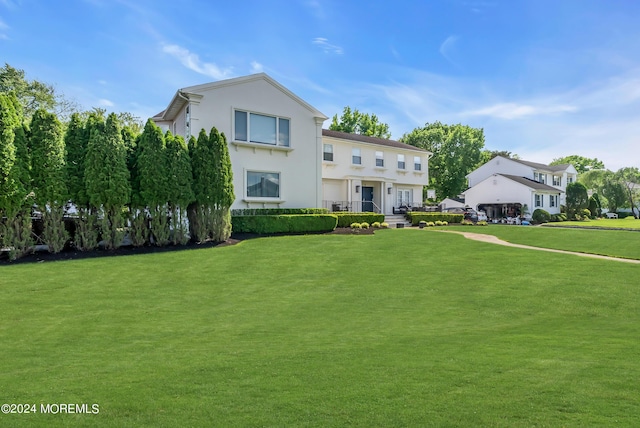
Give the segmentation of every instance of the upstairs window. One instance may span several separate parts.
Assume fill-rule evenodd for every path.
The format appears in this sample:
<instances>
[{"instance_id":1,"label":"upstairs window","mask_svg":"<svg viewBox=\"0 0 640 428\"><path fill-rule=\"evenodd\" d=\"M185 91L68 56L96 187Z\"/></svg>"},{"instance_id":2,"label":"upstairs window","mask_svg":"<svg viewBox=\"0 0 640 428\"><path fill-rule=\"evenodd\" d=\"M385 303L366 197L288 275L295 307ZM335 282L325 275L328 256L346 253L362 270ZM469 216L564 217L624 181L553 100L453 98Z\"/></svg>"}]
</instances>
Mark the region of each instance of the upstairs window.
<instances>
[{"instance_id":1,"label":"upstairs window","mask_svg":"<svg viewBox=\"0 0 640 428\"><path fill-rule=\"evenodd\" d=\"M553 177L553 186L561 186L561 176L555 175Z\"/></svg>"},{"instance_id":2,"label":"upstairs window","mask_svg":"<svg viewBox=\"0 0 640 428\"><path fill-rule=\"evenodd\" d=\"M375 152L376 158L376 167L384 167L384 153L381 151L377 151Z\"/></svg>"},{"instance_id":3,"label":"upstairs window","mask_svg":"<svg viewBox=\"0 0 640 428\"><path fill-rule=\"evenodd\" d=\"M397 156L397 161L398 169L404 169L406 168L405 159L405 155L399 154Z\"/></svg>"},{"instance_id":4,"label":"upstairs window","mask_svg":"<svg viewBox=\"0 0 640 428\"><path fill-rule=\"evenodd\" d=\"M421 158L418 156L414 156L414 170L416 171L420 171L422 170L421 166Z\"/></svg>"},{"instance_id":5,"label":"upstairs window","mask_svg":"<svg viewBox=\"0 0 640 428\"><path fill-rule=\"evenodd\" d=\"M546 184L546 174L535 172L534 173L534 180L544 184Z\"/></svg>"},{"instance_id":6,"label":"upstairs window","mask_svg":"<svg viewBox=\"0 0 640 428\"><path fill-rule=\"evenodd\" d=\"M234 140L254 143L274 145L289 147L290 141L290 126L289 119L236 110L234 116L235 121Z\"/></svg>"},{"instance_id":7,"label":"upstairs window","mask_svg":"<svg viewBox=\"0 0 640 428\"><path fill-rule=\"evenodd\" d=\"M352 164L357 165L361 165L362 160L361 157L361 150L358 148L353 148L352 151Z\"/></svg>"},{"instance_id":8,"label":"upstairs window","mask_svg":"<svg viewBox=\"0 0 640 428\"><path fill-rule=\"evenodd\" d=\"M333 145L331 144L324 144L323 147L323 160L326 161L332 161L334 160L333 153Z\"/></svg>"}]
</instances>

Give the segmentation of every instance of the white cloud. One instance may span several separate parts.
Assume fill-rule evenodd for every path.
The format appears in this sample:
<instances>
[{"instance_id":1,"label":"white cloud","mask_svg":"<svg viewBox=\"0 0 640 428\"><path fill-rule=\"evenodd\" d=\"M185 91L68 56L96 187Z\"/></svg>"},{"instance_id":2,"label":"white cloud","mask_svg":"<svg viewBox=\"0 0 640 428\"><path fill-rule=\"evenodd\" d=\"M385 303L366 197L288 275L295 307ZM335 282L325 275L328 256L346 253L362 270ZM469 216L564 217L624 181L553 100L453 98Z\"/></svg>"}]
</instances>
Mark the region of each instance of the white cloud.
<instances>
[{"instance_id":1,"label":"white cloud","mask_svg":"<svg viewBox=\"0 0 640 428\"><path fill-rule=\"evenodd\" d=\"M335 45L329 43L328 39L320 37L312 39L312 43L319 47L327 54L334 53L332 54L342 55L344 51L343 51L342 47Z\"/></svg>"},{"instance_id":2,"label":"white cloud","mask_svg":"<svg viewBox=\"0 0 640 428\"><path fill-rule=\"evenodd\" d=\"M254 73L258 73L263 72L263 65L256 61L252 61L251 64L251 72Z\"/></svg>"},{"instance_id":3,"label":"white cloud","mask_svg":"<svg viewBox=\"0 0 640 428\"><path fill-rule=\"evenodd\" d=\"M198 55L191 52L187 49L174 44L166 44L162 46L163 52L167 53L179 60L182 65L191 70L210 77L217 80L224 79L232 76L233 72L231 68L221 68L215 64L201 61Z\"/></svg>"},{"instance_id":4,"label":"white cloud","mask_svg":"<svg viewBox=\"0 0 640 428\"><path fill-rule=\"evenodd\" d=\"M98 102L99 105L103 107L114 107L115 105L113 102L107 99L99 99Z\"/></svg>"},{"instance_id":5,"label":"white cloud","mask_svg":"<svg viewBox=\"0 0 640 428\"><path fill-rule=\"evenodd\" d=\"M439 51L442 56L454 65L454 62L452 58L452 54L456 43L459 39L459 37L455 35L450 35L440 46Z\"/></svg>"},{"instance_id":6,"label":"white cloud","mask_svg":"<svg viewBox=\"0 0 640 428\"><path fill-rule=\"evenodd\" d=\"M536 106L524 104L519 104L512 102L500 103L474 110L461 113L462 115L481 116L489 116L506 120L522 118L528 116L534 116L573 112L577 110L576 107L568 105L550 105Z\"/></svg>"}]
</instances>

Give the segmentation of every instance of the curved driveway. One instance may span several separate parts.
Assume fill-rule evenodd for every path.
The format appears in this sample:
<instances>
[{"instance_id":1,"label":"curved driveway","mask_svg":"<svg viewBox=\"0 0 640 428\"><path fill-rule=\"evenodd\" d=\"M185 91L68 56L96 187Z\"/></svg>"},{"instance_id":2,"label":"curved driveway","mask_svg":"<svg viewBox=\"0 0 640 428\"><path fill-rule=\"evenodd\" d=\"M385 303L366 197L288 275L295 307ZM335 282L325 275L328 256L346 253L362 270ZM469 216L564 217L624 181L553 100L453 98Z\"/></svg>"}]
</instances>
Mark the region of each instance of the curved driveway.
<instances>
[{"instance_id":1,"label":"curved driveway","mask_svg":"<svg viewBox=\"0 0 640 428\"><path fill-rule=\"evenodd\" d=\"M561 250L537 247L521 244L517 244L502 240L495 236L491 235L467 232L449 231L440 231L438 232L450 233L454 233L462 235L468 239L494 244L512 247L534 250L565 254L568 254L591 258L623 262L636 264L640 264L640 260L629 259L607 256L585 253Z\"/></svg>"}]
</instances>

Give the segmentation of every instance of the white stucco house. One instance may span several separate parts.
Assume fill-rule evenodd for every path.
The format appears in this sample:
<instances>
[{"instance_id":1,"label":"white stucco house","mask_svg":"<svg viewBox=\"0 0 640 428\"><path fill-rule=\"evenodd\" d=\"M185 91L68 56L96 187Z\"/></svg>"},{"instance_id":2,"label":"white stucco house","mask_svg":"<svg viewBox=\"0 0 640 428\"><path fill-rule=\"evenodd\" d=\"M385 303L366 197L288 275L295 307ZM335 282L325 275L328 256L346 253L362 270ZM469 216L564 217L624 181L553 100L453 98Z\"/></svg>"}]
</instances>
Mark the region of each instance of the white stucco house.
<instances>
[{"instance_id":1,"label":"white stucco house","mask_svg":"<svg viewBox=\"0 0 640 428\"><path fill-rule=\"evenodd\" d=\"M197 136L201 129L205 129L208 134L213 126L226 135L234 177L234 187L236 199L231 208L293 208L322 206L322 126L327 117L266 74L261 73L178 89L166 109L152 118L164 131L169 130L188 139L192 135Z\"/></svg>"},{"instance_id":2,"label":"white stucco house","mask_svg":"<svg viewBox=\"0 0 640 428\"><path fill-rule=\"evenodd\" d=\"M423 196L423 187L427 185L429 180L428 161L433 153L397 141L323 129L322 134L323 151L322 170L322 184L323 206L331 211L368 211L391 214L400 206L422 206Z\"/></svg>"},{"instance_id":3,"label":"white stucco house","mask_svg":"<svg viewBox=\"0 0 640 428\"><path fill-rule=\"evenodd\" d=\"M498 218L515 216L521 214L523 206L527 206L529 216L536 208L541 208L552 214L560 213L560 206L566 203L565 193L567 184L577 180L577 172L573 166L569 164L551 166L543 164L497 156L467 175L469 188L464 192L465 204L473 209L486 211L489 218Z\"/></svg>"}]
</instances>

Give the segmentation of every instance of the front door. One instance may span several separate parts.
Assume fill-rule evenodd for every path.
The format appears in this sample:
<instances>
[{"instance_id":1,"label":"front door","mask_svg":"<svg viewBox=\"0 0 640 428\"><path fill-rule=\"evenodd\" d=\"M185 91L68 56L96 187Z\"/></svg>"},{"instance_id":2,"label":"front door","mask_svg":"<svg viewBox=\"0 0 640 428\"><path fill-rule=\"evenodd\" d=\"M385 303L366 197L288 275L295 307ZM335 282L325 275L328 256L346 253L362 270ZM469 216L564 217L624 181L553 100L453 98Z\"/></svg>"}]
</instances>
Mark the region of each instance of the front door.
<instances>
[{"instance_id":1,"label":"front door","mask_svg":"<svg viewBox=\"0 0 640 428\"><path fill-rule=\"evenodd\" d=\"M362 189L362 211L365 212L374 212L373 200L374 188L372 187L367 187L363 186Z\"/></svg>"}]
</instances>

